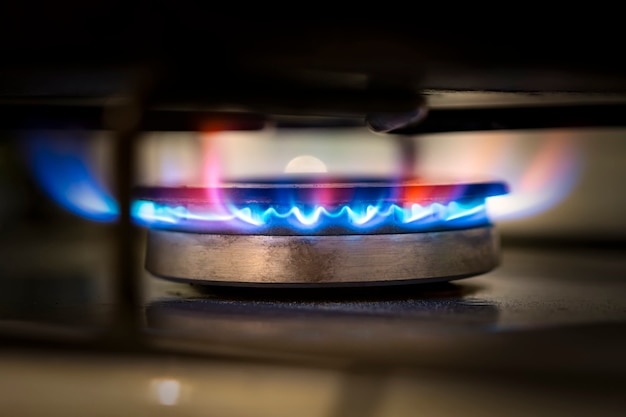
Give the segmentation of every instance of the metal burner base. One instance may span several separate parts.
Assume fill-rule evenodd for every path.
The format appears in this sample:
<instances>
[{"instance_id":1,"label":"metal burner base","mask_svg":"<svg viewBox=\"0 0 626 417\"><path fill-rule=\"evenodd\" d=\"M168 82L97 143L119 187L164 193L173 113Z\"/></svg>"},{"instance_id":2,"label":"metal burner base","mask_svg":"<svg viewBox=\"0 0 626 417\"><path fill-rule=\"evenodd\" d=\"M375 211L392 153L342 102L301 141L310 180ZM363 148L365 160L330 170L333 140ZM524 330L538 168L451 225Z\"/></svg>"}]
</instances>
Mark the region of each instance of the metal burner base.
<instances>
[{"instance_id":1,"label":"metal burner base","mask_svg":"<svg viewBox=\"0 0 626 417\"><path fill-rule=\"evenodd\" d=\"M500 258L498 236L492 226L471 229L425 233L362 235L296 236L232 235L201 234L149 229L146 259L146 268L150 273L163 278L194 283L259 286L384 285L414 282L429 282L448 281L485 273L497 266Z\"/></svg>"}]
</instances>

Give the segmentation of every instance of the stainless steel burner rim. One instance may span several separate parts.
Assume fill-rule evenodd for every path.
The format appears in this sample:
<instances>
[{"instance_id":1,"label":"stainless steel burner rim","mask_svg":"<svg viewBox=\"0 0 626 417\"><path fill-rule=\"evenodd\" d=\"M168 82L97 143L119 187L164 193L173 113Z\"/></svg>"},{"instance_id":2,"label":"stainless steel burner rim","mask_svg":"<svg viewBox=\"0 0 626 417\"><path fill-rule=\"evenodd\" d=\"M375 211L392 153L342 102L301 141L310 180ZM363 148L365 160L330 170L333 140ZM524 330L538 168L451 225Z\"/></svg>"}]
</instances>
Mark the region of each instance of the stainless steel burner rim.
<instances>
[{"instance_id":1,"label":"stainless steel burner rim","mask_svg":"<svg viewBox=\"0 0 626 417\"><path fill-rule=\"evenodd\" d=\"M148 231L146 270L159 277L195 283L230 285L297 285L308 286L331 285L383 285L405 282L424 282L447 281L489 272L498 265L500 257L498 236L492 225L469 229L422 233L366 235L293 236L235 235L190 233L152 229Z\"/></svg>"}]
</instances>

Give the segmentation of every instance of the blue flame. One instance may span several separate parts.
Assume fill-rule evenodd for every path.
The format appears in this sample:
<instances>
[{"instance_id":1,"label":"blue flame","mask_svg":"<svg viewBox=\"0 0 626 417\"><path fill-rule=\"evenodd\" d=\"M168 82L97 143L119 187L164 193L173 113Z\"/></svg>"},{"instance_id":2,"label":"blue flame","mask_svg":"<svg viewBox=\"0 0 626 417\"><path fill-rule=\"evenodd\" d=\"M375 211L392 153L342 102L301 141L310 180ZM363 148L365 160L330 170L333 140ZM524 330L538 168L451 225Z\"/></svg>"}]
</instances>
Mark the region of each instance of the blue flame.
<instances>
[{"instance_id":1,"label":"blue flame","mask_svg":"<svg viewBox=\"0 0 626 417\"><path fill-rule=\"evenodd\" d=\"M251 233L262 233L283 228L296 232L310 233L331 230L346 232L364 233L385 230L396 232L413 232L456 229L481 226L489 223L483 199L465 202L451 202L447 204L434 203L427 205L414 204L403 207L395 204L379 205L344 205L331 209L318 205L309 207L297 206L268 207L254 204L243 207L228 206L228 210L218 212L200 208L186 207L181 205L173 206L146 200L139 200L134 202L131 210L133 218L139 223L149 227L182 230L208 232L222 232L227 230Z\"/></svg>"},{"instance_id":2,"label":"blue flame","mask_svg":"<svg viewBox=\"0 0 626 417\"><path fill-rule=\"evenodd\" d=\"M110 222L118 218L119 211L118 204L92 173L88 165L87 139L73 136L53 137L43 137L43 135L33 135L25 143L25 153L33 172L34 177L46 193L64 208L82 217L95 221Z\"/></svg>"},{"instance_id":3,"label":"blue flame","mask_svg":"<svg viewBox=\"0 0 626 417\"><path fill-rule=\"evenodd\" d=\"M457 229L483 226L489 224L485 200L486 196L501 194L505 191L500 184L475 185L475 190L462 186L460 190L467 189L459 200L443 203L439 202L396 204L390 202L395 192L393 188L365 188L356 190L351 203L331 207L316 203L288 202L290 198L278 198L276 204L254 202L239 206L226 202L212 206L207 203L181 203L171 204L143 199L135 200L130 208L133 221L139 225L153 228L210 233L278 233L301 234L332 233L342 234L357 233L402 233ZM58 203L75 214L92 220L107 222L115 221L119 216L119 205L93 173L88 158L88 143L84 138L73 136L52 137L32 136L27 143L26 153L36 178L44 190ZM236 187L233 192L247 192ZM279 187L276 192L285 192ZM313 187L312 192L321 191Z\"/></svg>"}]
</instances>

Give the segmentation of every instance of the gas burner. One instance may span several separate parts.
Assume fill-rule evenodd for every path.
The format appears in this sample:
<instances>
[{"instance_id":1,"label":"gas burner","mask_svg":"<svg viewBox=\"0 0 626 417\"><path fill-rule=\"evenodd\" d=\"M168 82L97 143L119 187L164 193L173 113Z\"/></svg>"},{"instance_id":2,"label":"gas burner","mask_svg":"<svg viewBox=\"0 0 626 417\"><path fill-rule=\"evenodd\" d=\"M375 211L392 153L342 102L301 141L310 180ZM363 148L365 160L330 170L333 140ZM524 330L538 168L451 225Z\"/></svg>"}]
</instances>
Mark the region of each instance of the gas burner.
<instances>
[{"instance_id":1,"label":"gas burner","mask_svg":"<svg viewBox=\"0 0 626 417\"><path fill-rule=\"evenodd\" d=\"M133 216L138 223L149 226L146 265L148 271L161 278L198 283L233 285L280 285L315 286L384 285L398 283L447 281L485 273L497 266L499 259L499 244L497 235L487 216L485 205L486 198L507 193L506 185L499 182L454 183L438 184L408 181L398 183L375 180L344 181L338 180L321 182L317 179L300 180L241 182L223 184L218 187L141 187L136 189Z\"/></svg>"}]
</instances>

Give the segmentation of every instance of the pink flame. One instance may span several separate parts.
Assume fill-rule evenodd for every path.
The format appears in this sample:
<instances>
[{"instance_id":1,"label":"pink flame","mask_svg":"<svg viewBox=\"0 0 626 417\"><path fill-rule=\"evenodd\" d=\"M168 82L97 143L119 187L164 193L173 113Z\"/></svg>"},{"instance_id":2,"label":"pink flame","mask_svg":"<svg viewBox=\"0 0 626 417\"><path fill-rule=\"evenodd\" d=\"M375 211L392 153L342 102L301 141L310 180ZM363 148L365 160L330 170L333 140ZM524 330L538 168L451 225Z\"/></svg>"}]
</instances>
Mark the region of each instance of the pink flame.
<instances>
[{"instance_id":1,"label":"pink flame","mask_svg":"<svg viewBox=\"0 0 626 417\"><path fill-rule=\"evenodd\" d=\"M214 204L212 211L217 216L228 215L229 211L222 197L220 190L222 183L221 175L220 154L217 144L214 138L214 132L219 131L219 127L212 126L206 129L204 133L201 137L201 145L204 158L203 165L203 178L205 186L207 190L207 196Z\"/></svg>"},{"instance_id":2,"label":"pink flame","mask_svg":"<svg viewBox=\"0 0 626 417\"><path fill-rule=\"evenodd\" d=\"M581 162L581 154L576 142L569 139L563 131L546 132L546 137L536 155L530 159L528 167L521 173L509 180L512 185L512 193L505 196L490 197L487 201L488 214L495 220L507 220L536 215L552 208L559 204L572 191L579 177Z\"/></svg>"},{"instance_id":3,"label":"pink flame","mask_svg":"<svg viewBox=\"0 0 626 417\"><path fill-rule=\"evenodd\" d=\"M557 130L547 130L535 132L487 132L438 135L421 140L419 168L422 174L429 176L454 178L457 182L467 182L479 176L486 176L492 179L506 182L510 188L510 194L487 198L487 208L490 218L494 220L510 220L537 215L558 205L572 190L578 180L582 164L582 154L578 138L570 137L567 131Z\"/></svg>"}]
</instances>

